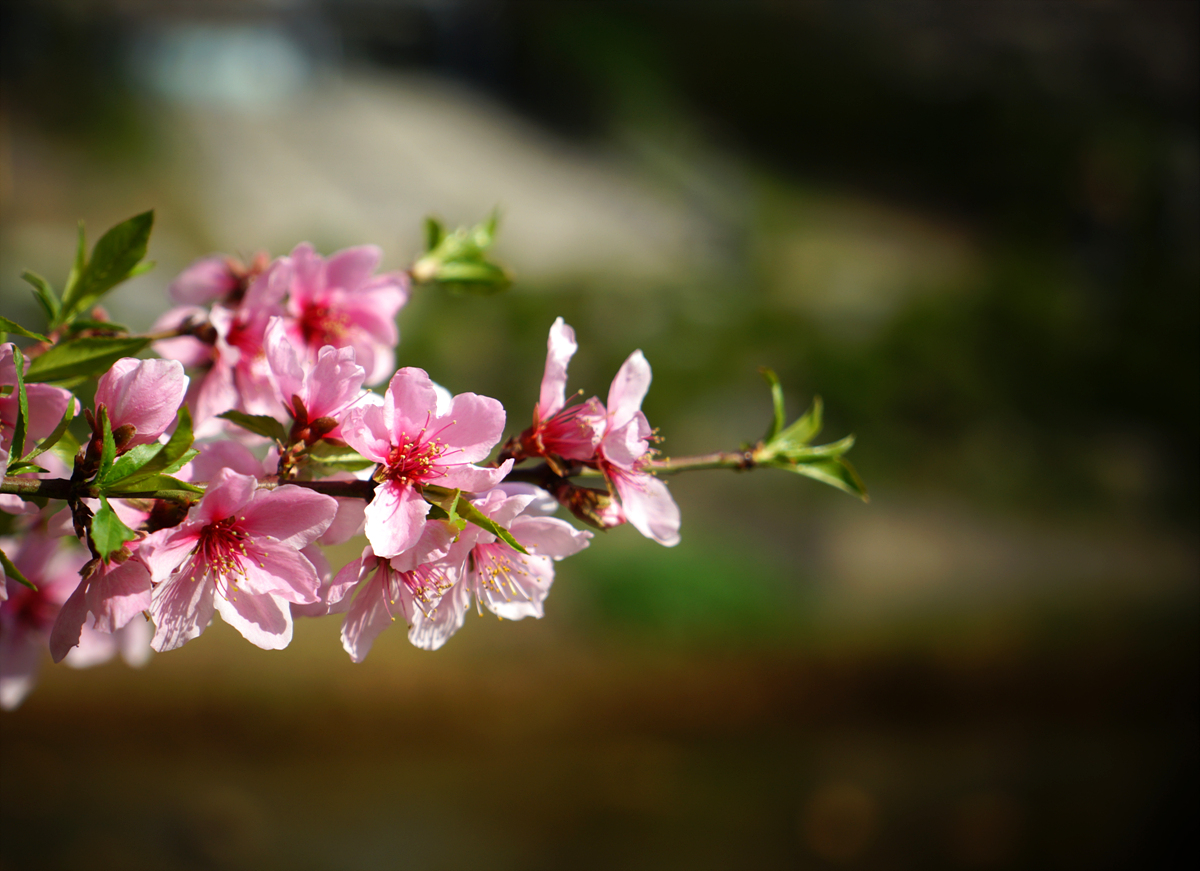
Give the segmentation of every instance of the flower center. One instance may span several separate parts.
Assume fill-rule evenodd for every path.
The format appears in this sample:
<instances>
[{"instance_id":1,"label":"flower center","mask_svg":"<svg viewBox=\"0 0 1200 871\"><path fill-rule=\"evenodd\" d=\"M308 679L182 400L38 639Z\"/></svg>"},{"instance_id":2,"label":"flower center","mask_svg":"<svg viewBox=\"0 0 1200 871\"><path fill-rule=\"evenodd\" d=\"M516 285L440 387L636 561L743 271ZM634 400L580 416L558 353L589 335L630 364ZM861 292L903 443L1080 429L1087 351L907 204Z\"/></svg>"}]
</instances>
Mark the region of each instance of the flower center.
<instances>
[{"instance_id":1,"label":"flower center","mask_svg":"<svg viewBox=\"0 0 1200 871\"><path fill-rule=\"evenodd\" d=\"M250 537L236 526L238 518L231 516L207 525L201 532L197 548L197 555L208 566L210 571L219 575L235 574L245 576L245 571L240 560L247 555L245 542Z\"/></svg>"},{"instance_id":2,"label":"flower center","mask_svg":"<svg viewBox=\"0 0 1200 871\"><path fill-rule=\"evenodd\" d=\"M300 316L299 323L301 332L307 345L313 348L318 348L328 345L341 346L345 344L345 338L351 327L351 320L345 312L337 311L326 305L315 304L305 307Z\"/></svg>"},{"instance_id":3,"label":"flower center","mask_svg":"<svg viewBox=\"0 0 1200 871\"><path fill-rule=\"evenodd\" d=\"M386 478L403 486L421 482L440 473L434 472L434 464L446 450L446 446L439 439L423 442L405 435L399 444L389 451L386 464Z\"/></svg>"}]
</instances>

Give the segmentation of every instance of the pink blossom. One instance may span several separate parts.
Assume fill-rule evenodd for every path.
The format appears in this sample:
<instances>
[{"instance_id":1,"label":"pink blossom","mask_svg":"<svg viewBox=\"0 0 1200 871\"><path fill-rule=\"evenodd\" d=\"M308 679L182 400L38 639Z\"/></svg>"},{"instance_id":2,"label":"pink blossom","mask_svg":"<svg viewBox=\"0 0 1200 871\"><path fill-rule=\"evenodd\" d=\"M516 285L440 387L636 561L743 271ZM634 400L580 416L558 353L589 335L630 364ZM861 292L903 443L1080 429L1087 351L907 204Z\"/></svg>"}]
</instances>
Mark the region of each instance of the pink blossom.
<instances>
[{"instance_id":1,"label":"pink blossom","mask_svg":"<svg viewBox=\"0 0 1200 871\"><path fill-rule=\"evenodd\" d=\"M194 262L176 277L168 288L171 298L178 303L188 305L205 305L225 298L236 290L239 284L239 277L231 267L229 259L221 255L210 255Z\"/></svg>"},{"instance_id":2,"label":"pink blossom","mask_svg":"<svg viewBox=\"0 0 1200 871\"><path fill-rule=\"evenodd\" d=\"M410 627L409 638L418 648L435 649L463 624L465 607L443 607L443 596L454 587L462 574L466 551L453 545L455 531L445 521L426 521L416 545L392 560L379 557L368 546L359 559L344 567L331 586L330 597L334 602L331 611L348 611L341 632L344 648L355 662L361 662L369 652L376 637L400 615Z\"/></svg>"},{"instance_id":3,"label":"pink blossom","mask_svg":"<svg viewBox=\"0 0 1200 871\"><path fill-rule=\"evenodd\" d=\"M147 663L153 652L150 644L153 633L153 626L139 614L139 619L132 620L123 628L112 633L97 631L90 616L82 629L79 645L71 649L63 661L68 666L78 669L89 668L106 662L119 654L129 667L139 668Z\"/></svg>"},{"instance_id":4,"label":"pink blossom","mask_svg":"<svg viewBox=\"0 0 1200 871\"><path fill-rule=\"evenodd\" d=\"M421 487L429 484L476 493L494 487L512 467L511 459L499 468L482 468L472 464L485 458L502 435L505 419L503 407L494 399L470 393L454 395L449 408L440 414L435 387L423 369L403 368L392 377L383 404L353 408L342 427L342 437L363 456L380 464L374 478L380 483L366 511L365 532L375 555L389 560L418 543L430 505L421 497Z\"/></svg>"},{"instance_id":5,"label":"pink blossom","mask_svg":"<svg viewBox=\"0 0 1200 871\"><path fill-rule=\"evenodd\" d=\"M485 607L501 618L513 620L543 616L543 604L554 578L554 562L586 548L593 534L577 530L564 521L543 515L548 495L533 488L519 489L504 485L472 501L478 509L509 531L528 552L524 555L481 527L468 524L445 558L450 564L460 566L454 586L443 592L435 607L414 610L410 615L410 642L428 651L437 649L462 626L473 594L479 607Z\"/></svg>"},{"instance_id":6,"label":"pink blossom","mask_svg":"<svg viewBox=\"0 0 1200 871\"><path fill-rule=\"evenodd\" d=\"M536 456L557 456L567 459L590 461L604 432L606 420L604 407L595 396L582 404L566 405L567 364L578 348L573 330L559 316L551 327L547 345L548 353L539 398L534 410L533 426L522 435L521 444L525 454Z\"/></svg>"},{"instance_id":7,"label":"pink blossom","mask_svg":"<svg viewBox=\"0 0 1200 871\"><path fill-rule=\"evenodd\" d=\"M99 379L95 397L95 407L106 406L110 423L114 433L123 427L133 427L133 433L123 444L128 447L154 442L174 422L189 382L181 363L173 360L154 359L142 360L127 357L119 360Z\"/></svg>"},{"instance_id":8,"label":"pink blossom","mask_svg":"<svg viewBox=\"0 0 1200 871\"><path fill-rule=\"evenodd\" d=\"M320 581L311 562L299 552L328 528L336 512L336 502L330 497L288 484L273 491L257 490L255 478L224 469L214 477L205 494L180 526L151 534L139 547L139 554L150 569L155 586L150 609L156 625L152 647L159 652L175 648L204 632L215 610L250 642L264 649L281 649L292 640L292 620L288 603L314 603Z\"/></svg>"},{"instance_id":9,"label":"pink blossom","mask_svg":"<svg viewBox=\"0 0 1200 871\"><path fill-rule=\"evenodd\" d=\"M121 630L132 620L151 607L151 577L146 565L136 556L137 542L130 542L135 554L119 562L115 560L110 563L100 559L93 559L81 570L82 578L74 591L64 603L57 617L50 636L50 651L55 662L61 661L79 644L87 626L97 633L111 634Z\"/></svg>"},{"instance_id":10,"label":"pink blossom","mask_svg":"<svg viewBox=\"0 0 1200 871\"><path fill-rule=\"evenodd\" d=\"M409 296L408 278L401 272L373 275L381 258L381 249L369 245L346 249L325 260L306 242L293 249L291 259L294 269L287 309L293 318L288 327L298 345L308 348L314 357L325 345L354 348L356 362L365 369L367 384L379 384L394 370L394 349L400 339L394 318Z\"/></svg>"},{"instance_id":11,"label":"pink blossom","mask_svg":"<svg viewBox=\"0 0 1200 871\"><path fill-rule=\"evenodd\" d=\"M679 542L680 513L665 484L646 469L654 453L649 445L654 433L641 410L641 404L651 384L651 368L639 349L629 356L618 372L611 385L607 404L608 414L607 429L597 451L601 469L616 492L627 521L645 536L667 546L673 546Z\"/></svg>"},{"instance_id":12,"label":"pink blossom","mask_svg":"<svg viewBox=\"0 0 1200 871\"><path fill-rule=\"evenodd\" d=\"M0 547L13 558L14 565L38 588L34 591L11 578L6 578L7 600L0 604L0 707L9 710L16 708L35 685L46 650L51 630L63 604L79 581L78 571L88 558L86 552L62 539L50 538L31 530L24 535L18 548L13 549L13 540L4 541Z\"/></svg>"},{"instance_id":13,"label":"pink blossom","mask_svg":"<svg viewBox=\"0 0 1200 871\"><path fill-rule=\"evenodd\" d=\"M365 374L363 368L355 363L355 351L353 347L338 348L328 345L321 348L313 359L299 357L289 336L283 318L273 317L270 321L265 334L266 353L279 401L291 411L293 419L302 428L312 427L317 421L327 421L328 428L321 427L320 435L330 438L340 438L340 424L348 409L366 395L362 385Z\"/></svg>"}]
</instances>

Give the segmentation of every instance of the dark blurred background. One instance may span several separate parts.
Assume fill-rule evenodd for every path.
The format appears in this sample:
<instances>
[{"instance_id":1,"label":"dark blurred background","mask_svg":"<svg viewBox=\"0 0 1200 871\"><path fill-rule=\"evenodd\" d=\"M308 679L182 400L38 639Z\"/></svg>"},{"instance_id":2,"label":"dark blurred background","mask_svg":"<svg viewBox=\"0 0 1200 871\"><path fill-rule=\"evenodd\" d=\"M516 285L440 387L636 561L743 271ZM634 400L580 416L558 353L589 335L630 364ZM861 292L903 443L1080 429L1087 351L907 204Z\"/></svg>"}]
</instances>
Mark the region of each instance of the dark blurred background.
<instances>
[{"instance_id":1,"label":"dark blurred background","mask_svg":"<svg viewBox=\"0 0 1200 871\"><path fill-rule=\"evenodd\" d=\"M0 299L5 316L40 327L21 269L64 280L79 218L92 232L153 206L155 270L112 295L113 317L143 329L165 308L169 278L203 253L380 244L392 269L419 254L423 215L463 224L502 208L500 257L519 277L508 294L486 299L421 292L401 314L400 365L420 365L452 390L496 395L519 430L536 395L549 323L561 313L580 337L570 383L602 396L624 356L640 346L655 370L646 410L672 455L735 447L765 430L770 402L756 366L778 371L794 415L821 393L831 438L857 433L853 459L873 492L870 506L784 472L688 475L670 483L684 513L683 544L668 551L623 528L562 565L543 622L473 620L438 654L417 651L393 628L358 667L339 649L337 620L302 623L288 652L262 653L222 625L136 673L116 664L81 673L51 666L23 708L0 719L0 868L785 868L1187 867L1198 862L1197 323L1200 160L1197 132L1197 4L1190 2L926 2L564 3L367 0L237 3L61 0L0 6Z\"/></svg>"}]
</instances>

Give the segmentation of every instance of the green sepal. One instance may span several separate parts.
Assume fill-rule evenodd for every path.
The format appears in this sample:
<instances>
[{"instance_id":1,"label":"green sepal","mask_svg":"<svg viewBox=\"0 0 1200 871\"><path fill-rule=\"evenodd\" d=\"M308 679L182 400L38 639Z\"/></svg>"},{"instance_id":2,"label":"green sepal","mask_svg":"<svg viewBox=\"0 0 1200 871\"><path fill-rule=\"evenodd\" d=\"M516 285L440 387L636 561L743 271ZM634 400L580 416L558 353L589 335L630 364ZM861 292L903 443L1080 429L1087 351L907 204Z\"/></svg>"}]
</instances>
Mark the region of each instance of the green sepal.
<instances>
[{"instance_id":1,"label":"green sepal","mask_svg":"<svg viewBox=\"0 0 1200 871\"><path fill-rule=\"evenodd\" d=\"M231 410L216 416L227 420L253 433L273 439L282 445L287 443L288 436L283 424L271 417L263 415L252 415L239 411Z\"/></svg>"},{"instance_id":2,"label":"green sepal","mask_svg":"<svg viewBox=\"0 0 1200 871\"><path fill-rule=\"evenodd\" d=\"M118 359L136 355L148 345L150 340L145 338L92 336L71 339L57 344L33 360L29 368L28 378L41 382L61 382L76 378L102 374Z\"/></svg>"},{"instance_id":3,"label":"green sepal","mask_svg":"<svg viewBox=\"0 0 1200 871\"><path fill-rule=\"evenodd\" d=\"M19 569L18 570L9 557L0 549L0 565L3 566L6 576L15 580L19 583L34 591L37 591L37 586L27 579Z\"/></svg>"},{"instance_id":4,"label":"green sepal","mask_svg":"<svg viewBox=\"0 0 1200 871\"><path fill-rule=\"evenodd\" d=\"M0 328L6 331L26 338L30 338L42 342L49 343L50 339L44 335L27 329L6 317L0 316Z\"/></svg>"},{"instance_id":5,"label":"green sepal","mask_svg":"<svg viewBox=\"0 0 1200 871\"><path fill-rule=\"evenodd\" d=\"M462 497L461 491L427 485L422 489L426 499L446 512L451 522L467 521L491 533L522 554L528 554L527 550L514 538L508 530L484 514L472 503L467 499ZM458 528L463 528L460 524Z\"/></svg>"},{"instance_id":6,"label":"green sepal","mask_svg":"<svg viewBox=\"0 0 1200 871\"><path fill-rule=\"evenodd\" d=\"M120 520L104 495L99 495L101 507L91 519L91 539L98 555L105 560L114 552L120 549L126 542L135 538L137 534Z\"/></svg>"},{"instance_id":7,"label":"green sepal","mask_svg":"<svg viewBox=\"0 0 1200 871\"><path fill-rule=\"evenodd\" d=\"M76 261L63 296L60 321L65 322L96 302L111 289L131 276L145 256L155 214L151 210L135 216L113 227L104 234L93 248L90 259L84 261L83 256L85 246L82 224L80 230L80 244L77 250Z\"/></svg>"},{"instance_id":8,"label":"green sepal","mask_svg":"<svg viewBox=\"0 0 1200 871\"><path fill-rule=\"evenodd\" d=\"M786 421L784 398L780 382L775 372L767 367L760 367L759 371L767 382L771 389L773 404L773 417L772 422L764 438L764 442L771 442L782 430Z\"/></svg>"},{"instance_id":9,"label":"green sepal","mask_svg":"<svg viewBox=\"0 0 1200 871\"><path fill-rule=\"evenodd\" d=\"M48 281L37 273L27 270L22 272L21 278L32 286L35 298L46 314L48 323L52 324L56 323L61 309L61 304L57 295Z\"/></svg>"},{"instance_id":10,"label":"green sepal","mask_svg":"<svg viewBox=\"0 0 1200 871\"><path fill-rule=\"evenodd\" d=\"M27 374L24 357L20 349L13 345L12 349L16 383L16 390L18 401L18 413L9 450L10 458L21 460L25 438L27 433L29 412L25 381Z\"/></svg>"},{"instance_id":11,"label":"green sepal","mask_svg":"<svg viewBox=\"0 0 1200 871\"><path fill-rule=\"evenodd\" d=\"M843 456L817 459L811 462L802 462L794 464L779 464L778 468L783 468L814 479L835 487L868 502L869 498L866 488L853 466Z\"/></svg>"},{"instance_id":12,"label":"green sepal","mask_svg":"<svg viewBox=\"0 0 1200 871\"><path fill-rule=\"evenodd\" d=\"M72 397L68 402L62 419L53 431L44 439L40 442L36 448L27 453L23 459L28 460L33 459L58 444L68 432L69 423L74 418L76 400Z\"/></svg>"}]
</instances>

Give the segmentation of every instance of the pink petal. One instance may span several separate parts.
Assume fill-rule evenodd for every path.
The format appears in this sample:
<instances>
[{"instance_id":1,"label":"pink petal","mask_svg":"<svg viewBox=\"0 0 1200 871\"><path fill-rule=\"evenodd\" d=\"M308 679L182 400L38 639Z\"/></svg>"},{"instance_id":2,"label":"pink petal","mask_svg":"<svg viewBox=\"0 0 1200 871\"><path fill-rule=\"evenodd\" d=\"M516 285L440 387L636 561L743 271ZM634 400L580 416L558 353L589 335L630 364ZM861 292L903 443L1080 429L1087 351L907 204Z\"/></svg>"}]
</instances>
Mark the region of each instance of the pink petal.
<instances>
[{"instance_id":1,"label":"pink petal","mask_svg":"<svg viewBox=\"0 0 1200 871\"><path fill-rule=\"evenodd\" d=\"M465 393L454 396L449 414L439 419L438 423L443 426L449 424L440 435L441 440L455 450L446 452L444 462L463 463L474 462L485 458L503 435L506 417L504 409L499 401L472 393Z\"/></svg>"},{"instance_id":2,"label":"pink petal","mask_svg":"<svg viewBox=\"0 0 1200 871\"><path fill-rule=\"evenodd\" d=\"M108 372L100 377L95 397L95 406L105 405L113 429L126 425L134 425L136 432L129 445L147 444L155 440L174 422L177 411L184 398L189 380L184 373L182 364L175 360L123 358L115 362Z\"/></svg>"},{"instance_id":3,"label":"pink petal","mask_svg":"<svg viewBox=\"0 0 1200 871\"><path fill-rule=\"evenodd\" d=\"M202 524L189 521L178 527L161 530L151 534L141 541L138 548L138 558L143 561L149 570L154 583L164 583L186 559L196 545Z\"/></svg>"},{"instance_id":4,"label":"pink petal","mask_svg":"<svg viewBox=\"0 0 1200 871\"><path fill-rule=\"evenodd\" d=\"M247 592L241 592L228 598L219 595L215 599L215 607L224 620L255 646L268 650L285 648L291 641L293 628L290 608L268 595L254 595Z\"/></svg>"},{"instance_id":5,"label":"pink petal","mask_svg":"<svg viewBox=\"0 0 1200 871\"><path fill-rule=\"evenodd\" d=\"M253 493L245 507L240 510L238 526L253 536L269 536L287 547L298 549L309 544L327 530L338 511L337 501L332 497L292 485L283 485L273 491L259 490Z\"/></svg>"},{"instance_id":6,"label":"pink petal","mask_svg":"<svg viewBox=\"0 0 1200 871\"><path fill-rule=\"evenodd\" d=\"M292 402L292 396L303 394L304 374L299 357L289 338L285 322L282 317L271 317L264 338L264 346L279 400L290 409Z\"/></svg>"},{"instance_id":7,"label":"pink petal","mask_svg":"<svg viewBox=\"0 0 1200 871\"><path fill-rule=\"evenodd\" d=\"M256 479L247 475L242 475L225 468L213 478L200 502L192 509L189 519L202 524L209 524L235 515L246 505L255 494L257 483Z\"/></svg>"},{"instance_id":8,"label":"pink petal","mask_svg":"<svg viewBox=\"0 0 1200 871\"><path fill-rule=\"evenodd\" d=\"M444 476L432 481L439 486L475 493L487 491L503 481L513 466L513 459L508 459L499 468L486 468L470 465L446 467Z\"/></svg>"},{"instance_id":9,"label":"pink petal","mask_svg":"<svg viewBox=\"0 0 1200 871\"><path fill-rule=\"evenodd\" d=\"M389 480L377 488L373 499L368 505L365 512L366 519L365 532L375 554L384 559L389 559L400 554L417 543L420 538L429 509L429 504L409 487L403 487Z\"/></svg>"},{"instance_id":10,"label":"pink petal","mask_svg":"<svg viewBox=\"0 0 1200 871\"><path fill-rule=\"evenodd\" d=\"M51 631L49 643L52 658L55 663L61 662L71 650L79 644L84 622L86 621L88 609L85 596L87 583L81 580L75 590L62 605Z\"/></svg>"},{"instance_id":11,"label":"pink petal","mask_svg":"<svg viewBox=\"0 0 1200 871\"><path fill-rule=\"evenodd\" d=\"M152 597L151 576L146 566L136 557L117 565L101 567L90 580L87 591L87 606L94 616L94 624L97 631L112 633L122 629L134 618L150 608Z\"/></svg>"},{"instance_id":12,"label":"pink petal","mask_svg":"<svg viewBox=\"0 0 1200 871\"><path fill-rule=\"evenodd\" d=\"M202 633L212 620L214 591L211 579L193 570L172 577L155 588L153 592L150 611L156 627L151 646L155 651L160 652L177 648Z\"/></svg>"},{"instance_id":13,"label":"pink petal","mask_svg":"<svg viewBox=\"0 0 1200 871\"><path fill-rule=\"evenodd\" d=\"M393 581L390 568L385 564L379 566L373 578L363 584L349 609L341 631L343 646L354 662L363 662L379 634L394 622L394 615L402 611L401 606L392 598L399 595L401 584Z\"/></svg>"},{"instance_id":14,"label":"pink petal","mask_svg":"<svg viewBox=\"0 0 1200 871\"><path fill-rule=\"evenodd\" d=\"M383 252L375 245L363 245L338 252L332 255L325 264L326 288L340 288L352 291L358 288L367 281L378 266Z\"/></svg>"},{"instance_id":15,"label":"pink petal","mask_svg":"<svg viewBox=\"0 0 1200 871\"><path fill-rule=\"evenodd\" d=\"M444 595L428 616L420 609L415 607L411 615L411 625L408 637L413 646L426 650L438 650L464 624L470 600L470 593L465 582L458 582Z\"/></svg>"},{"instance_id":16,"label":"pink petal","mask_svg":"<svg viewBox=\"0 0 1200 871\"><path fill-rule=\"evenodd\" d=\"M386 405L373 404L357 406L349 412L341 428L341 436L349 445L366 458L379 462L386 461L392 445L392 433L387 421L389 411Z\"/></svg>"},{"instance_id":17,"label":"pink petal","mask_svg":"<svg viewBox=\"0 0 1200 871\"><path fill-rule=\"evenodd\" d=\"M297 550L266 536L255 539L247 548L247 556L240 561L244 575L226 591L222 585L217 589L231 599L239 598L243 592L251 596L267 596L276 598L283 602L312 603L317 601L320 580L312 563Z\"/></svg>"},{"instance_id":18,"label":"pink petal","mask_svg":"<svg viewBox=\"0 0 1200 871\"><path fill-rule=\"evenodd\" d=\"M169 286L169 294L176 303L198 306L205 305L230 293L237 286L237 281L231 272L226 257L215 255L197 260L184 270Z\"/></svg>"},{"instance_id":19,"label":"pink petal","mask_svg":"<svg viewBox=\"0 0 1200 871\"><path fill-rule=\"evenodd\" d=\"M540 618L544 615L543 604L554 578L553 562L547 557L522 555L503 544L489 546L495 548L494 555L506 560L511 568L503 584L487 584L477 581L475 591L477 597L491 612L504 619L519 620L528 617ZM477 565L486 565L487 557L481 559L477 555Z\"/></svg>"},{"instance_id":20,"label":"pink petal","mask_svg":"<svg viewBox=\"0 0 1200 871\"><path fill-rule=\"evenodd\" d=\"M651 382L651 370L641 351L637 349L624 363L613 380L607 400L607 408L610 418L610 427L619 427L627 423L640 408Z\"/></svg>"},{"instance_id":21,"label":"pink petal","mask_svg":"<svg viewBox=\"0 0 1200 871\"><path fill-rule=\"evenodd\" d=\"M565 404L565 393L568 363L578 348L573 329L559 316L551 327L547 344L547 357L537 407L538 420L545 420L562 409Z\"/></svg>"},{"instance_id":22,"label":"pink petal","mask_svg":"<svg viewBox=\"0 0 1200 871\"><path fill-rule=\"evenodd\" d=\"M674 546L679 543L680 513L664 482L647 473L628 473L615 475L613 480L628 522L646 537L657 541L665 546Z\"/></svg>"},{"instance_id":23,"label":"pink petal","mask_svg":"<svg viewBox=\"0 0 1200 871\"><path fill-rule=\"evenodd\" d=\"M514 537L532 553L547 557L562 558L575 554L587 547L592 536L591 532L578 530L565 521L555 518L524 515L511 522L509 528Z\"/></svg>"},{"instance_id":24,"label":"pink petal","mask_svg":"<svg viewBox=\"0 0 1200 871\"><path fill-rule=\"evenodd\" d=\"M416 436L429 422L437 404L437 395L431 380L425 371L414 367L406 367L397 371L390 381L385 400L384 411L392 443L397 444L403 436Z\"/></svg>"}]
</instances>

